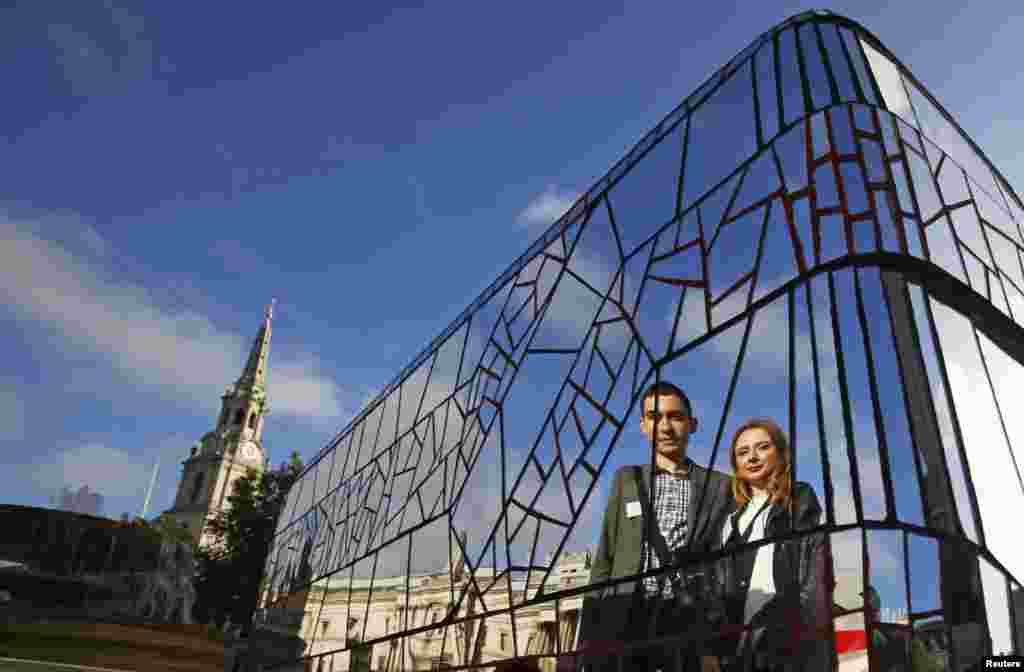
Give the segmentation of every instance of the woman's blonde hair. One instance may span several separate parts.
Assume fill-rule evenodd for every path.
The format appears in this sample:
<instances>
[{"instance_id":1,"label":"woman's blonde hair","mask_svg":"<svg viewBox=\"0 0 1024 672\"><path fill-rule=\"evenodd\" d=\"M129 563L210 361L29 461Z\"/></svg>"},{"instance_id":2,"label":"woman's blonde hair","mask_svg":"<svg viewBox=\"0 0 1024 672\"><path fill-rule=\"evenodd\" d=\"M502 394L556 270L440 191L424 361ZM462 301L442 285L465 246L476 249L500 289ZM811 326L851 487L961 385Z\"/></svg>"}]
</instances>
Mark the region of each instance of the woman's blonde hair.
<instances>
[{"instance_id":1,"label":"woman's blonde hair","mask_svg":"<svg viewBox=\"0 0 1024 672\"><path fill-rule=\"evenodd\" d=\"M734 472L738 472L735 449L739 437L748 430L757 428L765 431L769 436L776 450L779 460L778 466L772 475L768 487L771 503L789 507L792 500L792 469L791 450L786 435L778 424L768 418L753 418L743 423L734 433L730 446L730 462ZM736 476L732 483L732 493L738 507L746 504L752 497L751 486Z\"/></svg>"}]
</instances>

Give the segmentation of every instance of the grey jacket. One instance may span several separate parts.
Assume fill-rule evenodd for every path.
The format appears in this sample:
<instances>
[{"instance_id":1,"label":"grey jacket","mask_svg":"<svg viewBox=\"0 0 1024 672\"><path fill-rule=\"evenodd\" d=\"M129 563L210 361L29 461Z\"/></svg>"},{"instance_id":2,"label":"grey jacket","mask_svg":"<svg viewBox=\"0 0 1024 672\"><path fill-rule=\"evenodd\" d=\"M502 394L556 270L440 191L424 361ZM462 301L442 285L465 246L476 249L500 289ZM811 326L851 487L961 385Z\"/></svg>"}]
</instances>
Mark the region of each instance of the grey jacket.
<instances>
[{"instance_id":1,"label":"grey jacket","mask_svg":"<svg viewBox=\"0 0 1024 672\"><path fill-rule=\"evenodd\" d=\"M643 572L643 544L646 522L645 515L627 516L627 504L640 502L635 466L625 466L617 470L613 478L597 550L591 562L590 584L598 584L609 580L633 576ZM691 483L687 525L688 533L685 549L691 552L704 552L712 550L726 517L736 508L731 493L731 478L725 474L692 464L690 476ZM621 636L628 616L628 606L637 581L626 581L598 593L588 594L584 601L581 628L581 640L615 640ZM649 496L653 491L650 465L643 465L640 469Z\"/></svg>"}]
</instances>

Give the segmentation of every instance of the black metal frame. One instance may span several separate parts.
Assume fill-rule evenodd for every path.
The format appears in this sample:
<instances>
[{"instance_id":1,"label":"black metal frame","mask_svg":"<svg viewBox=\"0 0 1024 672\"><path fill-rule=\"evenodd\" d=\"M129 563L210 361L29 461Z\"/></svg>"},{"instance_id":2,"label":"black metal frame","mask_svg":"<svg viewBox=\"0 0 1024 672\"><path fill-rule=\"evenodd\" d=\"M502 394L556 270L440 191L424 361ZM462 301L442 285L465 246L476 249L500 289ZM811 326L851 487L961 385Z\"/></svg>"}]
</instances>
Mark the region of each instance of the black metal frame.
<instances>
[{"instance_id":1,"label":"black metal frame","mask_svg":"<svg viewBox=\"0 0 1024 672\"><path fill-rule=\"evenodd\" d=\"M391 543L406 543L404 568L413 566L413 535L447 522L449 550L448 613L442 625L403 623L397 631L375 638L356 633L360 647L398 641L438 629L460 631L462 669L476 669L486 619L520 612L582 595L595 587L544 590L646 384L661 379L664 370L743 322L743 332L714 439L711 462L717 457L756 315L778 301L788 306L788 430L797 444L797 320L806 319L810 346L825 514L824 532L861 529L863 586L871 584L867 530L887 529L939 539L943 573L952 572L953 550L971 557L957 568L973 576L980 558L1004 574L1009 587L1016 577L988 549L966 442L930 307L923 323L913 315L910 291L953 307L1016 361L1024 364L1024 309L1024 258L1024 208L1019 197L946 111L887 49L859 24L826 12L807 12L793 17L764 34L714 74L651 131L376 397L307 467L290 493L266 567L268 582L257 621L271 628L275 611L302 609L311 592L325 604L335 577L348 581L347 595L356 590L356 567L369 564L369 593L358 621L366 625L381 554ZM747 67L754 132L749 155L703 193L689 194L687 176L699 171L694 116L708 100L717 102ZM507 470L512 447L506 445L506 405L521 370L539 357L560 363L567 375L550 400L528 455L516 474ZM478 548L455 528L466 490L484 455L500 462L500 513ZM905 413L926 525L898 518L888 413ZM651 230L637 228L628 197L642 171L667 155L674 172L664 178L676 197L669 217L647 222ZM544 330L558 317L554 300L574 291L597 305L588 329L580 329L575 347L545 342ZM851 395L858 395L876 443L884 516L876 520L864 510L866 479ZM722 234L740 230L755 244L749 268L713 297L711 279L727 266L715 246ZM919 105L928 105L972 152L970 174L925 134ZM838 458L827 445L822 385L839 386L845 454ZM904 409L884 408L876 347L894 349ZM893 67L910 110L891 110L867 52L874 50ZM947 463L932 392L939 389L950 411L958 466ZM856 522L837 521L835 479L847 467ZM570 519L539 506L540 496L557 471ZM610 280L597 286L585 267L595 243L603 241ZM663 349L648 323L651 309L671 309L674 320ZM696 337L676 343L681 320L696 300L704 323ZM529 560L514 559L510 548L528 523L534 531ZM940 183L951 169L970 199L949 203ZM776 104L759 85L758 59L770 59ZM560 531L549 561L536 557L541 531ZM960 598L945 578L943 598L947 634L952 642L951 601ZM928 376L920 338L933 342L938 367ZM974 217L979 233L956 230L954 210ZM819 357L830 336L835 356L835 381ZM455 375L436 365L449 348L458 348ZM810 286L827 284L828 307L814 306ZM784 101L795 81L803 108L790 114ZM881 308L888 332L871 332L871 315ZM405 575L403 620L412 612L410 576ZM935 194L938 212L924 212L921 189ZM657 292L676 292L669 308L649 298ZM776 267L786 255L796 274L780 275ZM866 376L866 390L850 388L848 376ZM795 67L785 68L780 54L795 48ZM881 307L864 300L868 288L885 298ZM904 553L907 604L910 609L910 565ZM985 249L971 249L964 240L979 234ZM1017 268L1002 268L998 261L1016 253ZM513 648L520 653L526 644L513 626ZM488 605L489 596L501 592L506 606ZM615 328L627 343L612 353ZM540 484L527 502L520 495L539 479ZM844 248L838 254L827 241L838 235ZM395 484L407 480L410 489L403 499ZM442 384L440 399L427 392L431 384ZM775 185L750 197L763 180ZM1002 222L986 221L983 212L997 213ZM977 538L964 531L963 520L970 520ZM479 574L488 561L497 576ZM954 495L962 480L968 499ZM643 574L600 586L639 580ZM727 306L739 311L718 319ZM570 444L583 446L574 460ZM815 324L830 321L831 333Z\"/></svg>"}]
</instances>

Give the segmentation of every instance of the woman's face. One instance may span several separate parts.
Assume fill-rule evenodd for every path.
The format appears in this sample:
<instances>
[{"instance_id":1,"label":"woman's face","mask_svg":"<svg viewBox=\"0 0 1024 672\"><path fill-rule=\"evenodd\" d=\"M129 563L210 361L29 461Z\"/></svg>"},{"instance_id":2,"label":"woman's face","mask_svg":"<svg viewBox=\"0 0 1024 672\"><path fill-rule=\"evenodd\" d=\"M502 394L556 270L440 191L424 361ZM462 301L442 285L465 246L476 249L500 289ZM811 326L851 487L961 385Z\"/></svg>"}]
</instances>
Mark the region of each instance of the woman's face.
<instances>
[{"instance_id":1,"label":"woman's face","mask_svg":"<svg viewBox=\"0 0 1024 672\"><path fill-rule=\"evenodd\" d=\"M759 489L765 489L778 466L780 461L779 453L768 432L760 428L749 428L738 436L734 449L737 478Z\"/></svg>"}]
</instances>

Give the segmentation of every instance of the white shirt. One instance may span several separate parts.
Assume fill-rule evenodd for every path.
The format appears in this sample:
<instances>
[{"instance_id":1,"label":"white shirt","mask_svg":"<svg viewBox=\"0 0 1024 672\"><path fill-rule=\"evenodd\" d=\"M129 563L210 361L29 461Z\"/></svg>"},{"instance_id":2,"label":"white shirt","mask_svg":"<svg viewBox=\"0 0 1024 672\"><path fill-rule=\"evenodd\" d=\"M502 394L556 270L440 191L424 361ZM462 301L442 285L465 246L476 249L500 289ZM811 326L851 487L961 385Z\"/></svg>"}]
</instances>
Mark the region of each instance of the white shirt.
<instances>
[{"instance_id":1,"label":"white shirt","mask_svg":"<svg viewBox=\"0 0 1024 672\"><path fill-rule=\"evenodd\" d=\"M744 612L744 624L749 623L762 607L776 595L773 572L774 543L758 547L749 583ZM768 499L768 494L756 494L748 504L738 522L737 527L742 535L753 524L748 541L752 543L763 539L770 506L761 510ZM734 513L723 529L723 544L727 541L732 531L731 518L738 514ZM758 629L754 634L756 639L762 629ZM745 644L746 632L743 638Z\"/></svg>"}]
</instances>

